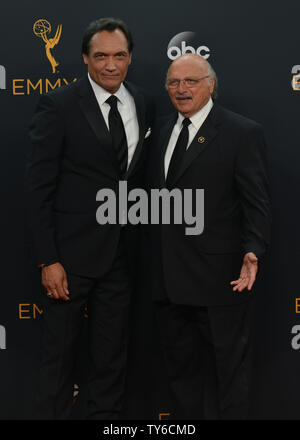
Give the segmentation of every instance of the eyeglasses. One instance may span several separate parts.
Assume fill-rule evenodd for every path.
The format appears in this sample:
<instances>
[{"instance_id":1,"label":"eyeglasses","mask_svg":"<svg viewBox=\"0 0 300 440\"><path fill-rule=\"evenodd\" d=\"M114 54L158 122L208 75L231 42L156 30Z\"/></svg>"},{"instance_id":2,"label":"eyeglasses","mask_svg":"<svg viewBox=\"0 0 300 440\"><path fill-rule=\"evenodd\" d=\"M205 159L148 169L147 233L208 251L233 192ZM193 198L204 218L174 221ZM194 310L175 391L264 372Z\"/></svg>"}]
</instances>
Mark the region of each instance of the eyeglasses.
<instances>
[{"instance_id":1,"label":"eyeglasses","mask_svg":"<svg viewBox=\"0 0 300 440\"><path fill-rule=\"evenodd\" d=\"M171 79L167 81L167 87L171 88L175 88L179 87L180 83L182 82L187 88L191 88L196 86L200 81L206 78L209 78L209 75L208 75L201 78L196 79L194 78L186 78L181 80L179 79Z\"/></svg>"}]
</instances>

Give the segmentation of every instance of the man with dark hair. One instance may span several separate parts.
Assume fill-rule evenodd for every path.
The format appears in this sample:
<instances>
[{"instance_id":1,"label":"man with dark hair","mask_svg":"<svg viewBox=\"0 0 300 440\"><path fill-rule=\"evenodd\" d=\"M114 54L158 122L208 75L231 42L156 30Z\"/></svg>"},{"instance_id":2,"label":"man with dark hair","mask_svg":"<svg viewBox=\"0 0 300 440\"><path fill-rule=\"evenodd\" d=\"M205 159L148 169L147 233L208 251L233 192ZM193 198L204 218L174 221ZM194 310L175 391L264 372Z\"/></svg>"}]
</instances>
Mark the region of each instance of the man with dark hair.
<instances>
[{"instance_id":1,"label":"man with dark hair","mask_svg":"<svg viewBox=\"0 0 300 440\"><path fill-rule=\"evenodd\" d=\"M149 160L148 181L150 188L155 188L182 191L204 189L204 231L198 235L186 234L187 219L180 224L174 221L169 224L151 225L147 245L143 246L150 256L147 266L152 268L150 283L157 313L160 334L175 405L172 417L180 419L202 419L206 417L226 419L243 419L247 417L249 394L251 332L253 289L259 265L270 241L270 204L268 186L266 148L262 127L257 123L221 107L212 100L216 83L216 75L207 61L195 54L186 54L176 59L169 68L166 84L170 99L176 110L173 114L161 119L152 135L153 146ZM218 403L215 413L207 413L206 400ZM216 395L209 388L212 383L218 384ZM188 210L195 212L193 204ZM185 198L182 205L187 206Z\"/></svg>"},{"instance_id":2,"label":"man with dark hair","mask_svg":"<svg viewBox=\"0 0 300 440\"><path fill-rule=\"evenodd\" d=\"M117 29L121 30L125 36L127 40L128 49L129 53L132 53L134 46L133 39L130 30L125 22L119 19L113 18L101 18L90 23L86 29L82 41L82 53L87 54L89 53L90 43L91 38L97 33L103 31L107 31L111 32Z\"/></svg>"},{"instance_id":3,"label":"man with dark hair","mask_svg":"<svg viewBox=\"0 0 300 440\"><path fill-rule=\"evenodd\" d=\"M137 238L134 228L123 224L98 224L96 220L96 193L103 188L113 190L118 198L119 180L126 180L129 188L139 187L142 178L149 131L154 113L153 105L137 87L124 81L131 61L133 44L128 26L120 20L108 18L95 21L89 25L83 38L82 53L88 72L87 76L70 85L55 90L41 97L30 128L32 148L27 171L27 183L30 226L36 263L41 270L41 277L44 290L42 297L43 313L42 365L38 385L38 417L46 419L65 419L70 417L72 404L73 382L72 376L78 340L83 319L83 309L87 303L88 319L89 376L88 381L88 419L118 419L121 410L124 389L127 343L128 312L134 267L134 254Z\"/></svg>"}]
</instances>

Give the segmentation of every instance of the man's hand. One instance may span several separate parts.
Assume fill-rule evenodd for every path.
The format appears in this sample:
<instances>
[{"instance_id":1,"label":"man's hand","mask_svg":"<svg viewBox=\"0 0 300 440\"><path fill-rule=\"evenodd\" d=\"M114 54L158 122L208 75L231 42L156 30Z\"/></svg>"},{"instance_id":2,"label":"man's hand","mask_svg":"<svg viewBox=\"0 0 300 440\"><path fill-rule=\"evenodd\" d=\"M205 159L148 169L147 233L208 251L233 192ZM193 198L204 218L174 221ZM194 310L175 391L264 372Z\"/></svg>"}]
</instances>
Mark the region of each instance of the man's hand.
<instances>
[{"instance_id":1,"label":"man's hand","mask_svg":"<svg viewBox=\"0 0 300 440\"><path fill-rule=\"evenodd\" d=\"M255 254L249 251L244 257L239 279L235 280L230 283L233 287L233 291L237 290L240 292L246 288L250 291L255 281L258 268L258 260Z\"/></svg>"},{"instance_id":2,"label":"man's hand","mask_svg":"<svg viewBox=\"0 0 300 440\"><path fill-rule=\"evenodd\" d=\"M46 290L47 294L51 294L50 298L58 299L66 301L70 300L69 295L67 277L66 273L63 267L60 263L55 263L48 266L42 267L42 284Z\"/></svg>"}]
</instances>

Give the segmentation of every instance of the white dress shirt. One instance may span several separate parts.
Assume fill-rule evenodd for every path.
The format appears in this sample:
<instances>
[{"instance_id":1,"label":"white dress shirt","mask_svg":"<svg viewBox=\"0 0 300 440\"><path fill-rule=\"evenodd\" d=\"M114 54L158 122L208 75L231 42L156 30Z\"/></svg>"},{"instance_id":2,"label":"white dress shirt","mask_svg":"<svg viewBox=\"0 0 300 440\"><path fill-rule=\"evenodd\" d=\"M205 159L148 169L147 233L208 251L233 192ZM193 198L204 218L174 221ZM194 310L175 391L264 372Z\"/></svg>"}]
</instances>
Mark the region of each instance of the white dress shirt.
<instances>
[{"instance_id":1,"label":"white dress shirt","mask_svg":"<svg viewBox=\"0 0 300 440\"><path fill-rule=\"evenodd\" d=\"M187 145L187 149L193 140L198 131L204 122L210 111L213 106L213 102L211 98L210 98L206 105L199 110L199 111L189 118L191 122L188 127L189 133L189 140ZM166 151L164 160L165 178L167 175L169 166L174 149L180 132L182 127L182 123L184 116L180 113L178 113L178 118L176 123L171 134L168 145Z\"/></svg>"},{"instance_id":2,"label":"white dress shirt","mask_svg":"<svg viewBox=\"0 0 300 440\"><path fill-rule=\"evenodd\" d=\"M133 97L122 83L118 91L114 94L118 99L117 106L124 125L128 147L128 160L127 169L128 169L136 148L139 138L139 127L137 118L135 102ZM105 102L111 95L111 94L96 83L88 73L88 77L107 126L109 130L108 116L110 109L110 105Z\"/></svg>"}]
</instances>

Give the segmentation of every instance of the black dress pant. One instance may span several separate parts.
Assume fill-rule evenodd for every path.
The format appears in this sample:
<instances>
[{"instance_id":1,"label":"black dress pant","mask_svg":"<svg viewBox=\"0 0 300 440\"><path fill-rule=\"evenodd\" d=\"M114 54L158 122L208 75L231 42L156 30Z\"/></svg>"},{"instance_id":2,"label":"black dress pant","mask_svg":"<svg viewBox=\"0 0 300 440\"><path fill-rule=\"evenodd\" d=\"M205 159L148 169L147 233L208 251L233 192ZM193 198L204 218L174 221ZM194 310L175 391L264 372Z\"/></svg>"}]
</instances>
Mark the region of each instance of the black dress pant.
<instances>
[{"instance_id":1,"label":"black dress pant","mask_svg":"<svg viewBox=\"0 0 300 440\"><path fill-rule=\"evenodd\" d=\"M128 317L130 297L130 285L125 251L121 240L118 251L111 270L99 279L86 278L68 273L68 289L70 293L70 301L65 302L60 300L50 299L43 293L42 338L42 355L41 368L38 383L37 408L37 419L66 419L70 418L72 408L73 386L74 382L73 375L79 339L84 317L84 309L87 304L88 318L88 339L89 357L87 361L89 374L87 388L88 401L87 406L89 419L117 419L121 410L125 383L128 329Z\"/></svg>"},{"instance_id":2,"label":"black dress pant","mask_svg":"<svg viewBox=\"0 0 300 440\"><path fill-rule=\"evenodd\" d=\"M175 419L247 419L249 399L249 387L251 367L251 355L252 351L251 338L252 300L237 305L206 307L179 305L173 304L167 300L156 302L156 313L163 353L165 358L171 393L174 400L174 413L170 416Z\"/></svg>"}]
</instances>

